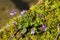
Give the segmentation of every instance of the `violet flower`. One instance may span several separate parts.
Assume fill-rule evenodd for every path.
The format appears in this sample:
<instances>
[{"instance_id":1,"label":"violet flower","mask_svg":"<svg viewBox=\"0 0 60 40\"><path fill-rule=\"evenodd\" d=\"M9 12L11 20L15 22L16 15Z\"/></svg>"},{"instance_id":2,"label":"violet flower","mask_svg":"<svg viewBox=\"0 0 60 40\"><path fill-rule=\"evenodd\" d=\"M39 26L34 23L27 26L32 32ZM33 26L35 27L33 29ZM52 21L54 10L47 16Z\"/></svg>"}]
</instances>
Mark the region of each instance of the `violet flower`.
<instances>
[{"instance_id":1,"label":"violet flower","mask_svg":"<svg viewBox=\"0 0 60 40\"><path fill-rule=\"evenodd\" d=\"M25 10L23 10L22 9L21 14L23 14L27 11Z\"/></svg>"},{"instance_id":2,"label":"violet flower","mask_svg":"<svg viewBox=\"0 0 60 40\"><path fill-rule=\"evenodd\" d=\"M35 34L35 31L33 30L31 30L31 34Z\"/></svg>"},{"instance_id":3,"label":"violet flower","mask_svg":"<svg viewBox=\"0 0 60 40\"><path fill-rule=\"evenodd\" d=\"M42 30L45 31L46 31L46 25L42 25Z\"/></svg>"},{"instance_id":4,"label":"violet flower","mask_svg":"<svg viewBox=\"0 0 60 40\"><path fill-rule=\"evenodd\" d=\"M10 15L14 16L13 15L17 13L13 10L12 10L10 14Z\"/></svg>"}]
</instances>

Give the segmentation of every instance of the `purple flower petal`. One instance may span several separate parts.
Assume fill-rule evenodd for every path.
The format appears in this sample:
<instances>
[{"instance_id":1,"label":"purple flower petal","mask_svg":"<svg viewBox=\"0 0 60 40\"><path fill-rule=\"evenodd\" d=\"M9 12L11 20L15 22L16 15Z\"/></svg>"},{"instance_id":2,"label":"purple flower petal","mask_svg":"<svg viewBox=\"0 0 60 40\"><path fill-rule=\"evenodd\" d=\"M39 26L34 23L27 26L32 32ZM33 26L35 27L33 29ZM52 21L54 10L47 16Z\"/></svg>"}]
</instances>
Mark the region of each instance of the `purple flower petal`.
<instances>
[{"instance_id":1,"label":"purple flower petal","mask_svg":"<svg viewBox=\"0 0 60 40\"><path fill-rule=\"evenodd\" d=\"M14 16L13 15L17 13L13 10L12 10L10 14L10 15Z\"/></svg>"},{"instance_id":2,"label":"purple flower petal","mask_svg":"<svg viewBox=\"0 0 60 40\"><path fill-rule=\"evenodd\" d=\"M42 25L42 30L45 31L46 31L46 25Z\"/></svg>"},{"instance_id":3,"label":"purple flower petal","mask_svg":"<svg viewBox=\"0 0 60 40\"><path fill-rule=\"evenodd\" d=\"M22 9L21 14L23 14L27 11L25 10L23 10Z\"/></svg>"},{"instance_id":4,"label":"purple flower petal","mask_svg":"<svg viewBox=\"0 0 60 40\"><path fill-rule=\"evenodd\" d=\"M31 34L35 34L35 31L33 30L31 30Z\"/></svg>"},{"instance_id":5,"label":"purple flower petal","mask_svg":"<svg viewBox=\"0 0 60 40\"><path fill-rule=\"evenodd\" d=\"M14 14L15 13L11 13L9 14L13 16Z\"/></svg>"}]
</instances>

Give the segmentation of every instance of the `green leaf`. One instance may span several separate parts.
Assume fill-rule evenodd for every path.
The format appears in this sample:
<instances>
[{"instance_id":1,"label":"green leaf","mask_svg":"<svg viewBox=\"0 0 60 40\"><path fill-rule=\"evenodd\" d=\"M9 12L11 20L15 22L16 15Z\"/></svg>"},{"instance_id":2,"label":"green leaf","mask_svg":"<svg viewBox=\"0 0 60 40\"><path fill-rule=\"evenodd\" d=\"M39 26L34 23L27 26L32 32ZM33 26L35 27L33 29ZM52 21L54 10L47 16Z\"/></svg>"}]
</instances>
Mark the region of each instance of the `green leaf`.
<instances>
[{"instance_id":1,"label":"green leaf","mask_svg":"<svg viewBox=\"0 0 60 40\"><path fill-rule=\"evenodd\" d=\"M17 25L18 29L22 29L23 28L22 25L18 25L18 27Z\"/></svg>"},{"instance_id":2,"label":"green leaf","mask_svg":"<svg viewBox=\"0 0 60 40\"><path fill-rule=\"evenodd\" d=\"M24 27L21 31L22 34L25 34L27 31L26 27L25 29Z\"/></svg>"},{"instance_id":3,"label":"green leaf","mask_svg":"<svg viewBox=\"0 0 60 40\"><path fill-rule=\"evenodd\" d=\"M28 22L24 23L25 28L26 27L30 27L28 25Z\"/></svg>"}]
</instances>

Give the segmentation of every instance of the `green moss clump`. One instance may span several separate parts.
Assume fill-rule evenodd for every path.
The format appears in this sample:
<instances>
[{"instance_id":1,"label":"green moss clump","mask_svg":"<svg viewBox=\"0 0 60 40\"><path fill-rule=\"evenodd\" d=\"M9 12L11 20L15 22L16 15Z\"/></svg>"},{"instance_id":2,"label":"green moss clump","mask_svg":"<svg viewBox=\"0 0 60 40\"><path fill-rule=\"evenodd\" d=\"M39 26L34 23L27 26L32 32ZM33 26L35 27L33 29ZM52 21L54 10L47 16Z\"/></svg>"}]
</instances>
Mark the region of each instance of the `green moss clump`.
<instances>
[{"instance_id":1,"label":"green moss clump","mask_svg":"<svg viewBox=\"0 0 60 40\"><path fill-rule=\"evenodd\" d=\"M0 33L0 39L3 40L9 40L7 39L14 40L30 40L28 39L35 40L56 40L54 39L58 36L57 35L59 32L58 27L59 29L59 25L58 25L60 21L60 1L58 0L46 0L41 4L36 5L29 7L31 8L24 13L25 14L19 15L19 16L12 19L7 25L10 25L6 27L1 28L4 30ZM42 26L42 25L46 25L46 31L43 31ZM31 33L31 30L33 30L33 33Z\"/></svg>"}]
</instances>

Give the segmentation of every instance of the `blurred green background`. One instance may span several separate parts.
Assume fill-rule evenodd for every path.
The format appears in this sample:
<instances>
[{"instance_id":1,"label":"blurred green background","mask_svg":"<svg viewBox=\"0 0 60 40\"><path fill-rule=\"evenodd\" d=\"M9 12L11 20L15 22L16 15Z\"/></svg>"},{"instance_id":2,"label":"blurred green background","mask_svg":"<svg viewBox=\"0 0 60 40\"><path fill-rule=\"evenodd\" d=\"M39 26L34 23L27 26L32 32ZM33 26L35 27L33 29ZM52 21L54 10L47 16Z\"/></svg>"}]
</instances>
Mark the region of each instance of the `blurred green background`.
<instances>
[{"instance_id":1,"label":"blurred green background","mask_svg":"<svg viewBox=\"0 0 60 40\"><path fill-rule=\"evenodd\" d=\"M35 4L38 0L20 0L20 1L19 0L0 0L0 29L2 26L5 26L7 22L9 21L9 19L11 19L13 17L17 16L17 15L21 15L19 13L20 12L20 9L19 8L22 8L21 6L22 6L21 4L26 3L26 4L24 4L23 6L29 6L30 7L32 5ZM16 11L16 15L12 16L10 15L10 13L14 9ZM20 2L18 3L18 1ZM19 6L20 4L21 6ZM19 6L19 8L17 6ZM15 4L14 1L15 1ZM17 3L17 4L16 3ZM27 5L26 5L27 4ZM23 8L24 9L24 8Z\"/></svg>"}]
</instances>

